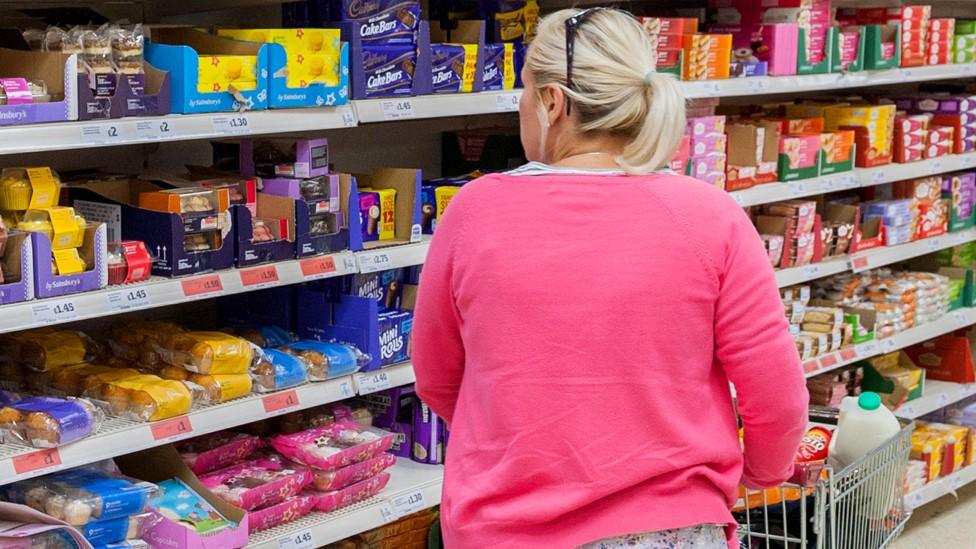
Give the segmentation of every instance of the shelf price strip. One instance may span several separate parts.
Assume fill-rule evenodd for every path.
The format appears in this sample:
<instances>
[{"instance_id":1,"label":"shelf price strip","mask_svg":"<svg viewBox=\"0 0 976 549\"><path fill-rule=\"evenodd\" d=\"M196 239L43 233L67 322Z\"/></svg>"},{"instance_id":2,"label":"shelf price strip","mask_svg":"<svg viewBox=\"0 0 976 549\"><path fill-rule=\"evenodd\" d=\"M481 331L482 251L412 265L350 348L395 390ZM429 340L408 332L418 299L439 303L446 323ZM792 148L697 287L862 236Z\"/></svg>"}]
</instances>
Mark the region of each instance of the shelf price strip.
<instances>
[{"instance_id":1,"label":"shelf price strip","mask_svg":"<svg viewBox=\"0 0 976 549\"><path fill-rule=\"evenodd\" d=\"M11 459L15 473L19 475L58 466L62 464L60 454L57 448L52 448L43 450L36 451L26 454L15 456Z\"/></svg>"}]
</instances>

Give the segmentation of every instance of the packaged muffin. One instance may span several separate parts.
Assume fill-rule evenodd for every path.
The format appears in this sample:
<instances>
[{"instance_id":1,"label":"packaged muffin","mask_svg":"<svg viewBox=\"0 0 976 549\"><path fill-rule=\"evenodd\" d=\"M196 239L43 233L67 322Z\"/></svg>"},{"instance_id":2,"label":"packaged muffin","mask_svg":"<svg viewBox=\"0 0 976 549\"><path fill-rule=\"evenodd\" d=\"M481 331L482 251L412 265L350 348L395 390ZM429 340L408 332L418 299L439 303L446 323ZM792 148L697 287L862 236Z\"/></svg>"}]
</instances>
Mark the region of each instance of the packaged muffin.
<instances>
[{"instance_id":1,"label":"packaged muffin","mask_svg":"<svg viewBox=\"0 0 976 549\"><path fill-rule=\"evenodd\" d=\"M202 331L172 334L155 347L160 356L167 364L183 367L198 374L246 374L253 358L253 348L246 340L220 332L210 332Z\"/></svg>"},{"instance_id":2,"label":"packaged muffin","mask_svg":"<svg viewBox=\"0 0 976 549\"><path fill-rule=\"evenodd\" d=\"M393 466L398 458L386 452L374 458L330 471L312 469L313 478L312 485L315 489L321 492L327 492L339 490L374 477Z\"/></svg>"},{"instance_id":3,"label":"packaged muffin","mask_svg":"<svg viewBox=\"0 0 976 549\"><path fill-rule=\"evenodd\" d=\"M252 392L252 380L250 374L217 374L211 375L191 374L188 381L203 388L203 396L202 403L209 404L215 404L246 396Z\"/></svg>"},{"instance_id":4,"label":"packaged muffin","mask_svg":"<svg viewBox=\"0 0 976 549\"><path fill-rule=\"evenodd\" d=\"M83 217L76 214L73 208L69 207L54 206L46 209L32 209L25 212L17 228L25 231L43 233L51 242L52 250L66 250L79 247L83 244L87 222Z\"/></svg>"},{"instance_id":5,"label":"packaged muffin","mask_svg":"<svg viewBox=\"0 0 976 549\"><path fill-rule=\"evenodd\" d=\"M354 347L339 343L314 340L302 340L278 348L278 350L296 356L305 362L309 381L321 381L352 374L369 363L369 356L363 353Z\"/></svg>"},{"instance_id":6,"label":"packaged muffin","mask_svg":"<svg viewBox=\"0 0 976 549\"><path fill-rule=\"evenodd\" d=\"M262 326L258 327L244 326L240 327L228 328L223 331L247 340L258 347L263 348L287 345L298 340L298 336L282 328L275 326Z\"/></svg>"},{"instance_id":7,"label":"packaged muffin","mask_svg":"<svg viewBox=\"0 0 976 549\"><path fill-rule=\"evenodd\" d=\"M153 375L140 375L109 382L103 384L99 391L111 414L136 421L158 421L187 413L191 409L194 399L192 391L183 382L172 380L165 380Z\"/></svg>"},{"instance_id":8,"label":"packaged muffin","mask_svg":"<svg viewBox=\"0 0 976 549\"><path fill-rule=\"evenodd\" d=\"M180 453L183 461L195 474L201 475L233 464L242 461L264 445L259 437L241 433L226 431L211 434L176 443L177 449Z\"/></svg>"},{"instance_id":9,"label":"packaged muffin","mask_svg":"<svg viewBox=\"0 0 976 549\"><path fill-rule=\"evenodd\" d=\"M141 536L160 520L155 513L141 513L135 515L92 521L79 528L86 539L94 546L100 546L111 545L124 542L129 539L136 539Z\"/></svg>"},{"instance_id":10,"label":"packaged muffin","mask_svg":"<svg viewBox=\"0 0 976 549\"><path fill-rule=\"evenodd\" d=\"M253 388L254 392L270 392L300 385L307 381L306 364L302 359L276 349L263 349L255 354L255 359L250 369L250 375L254 382Z\"/></svg>"},{"instance_id":11,"label":"packaged muffin","mask_svg":"<svg viewBox=\"0 0 976 549\"><path fill-rule=\"evenodd\" d=\"M46 397L28 397L0 408L0 430L5 431L5 440L16 439L38 448L52 448L84 438L96 432L104 417L103 413L86 399Z\"/></svg>"},{"instance_id":12,"label":"packaged muffin","mask_svg":"<svg viewBox=\"0 0 976 549\"><path fill-rule=\"evenodd\" d=\"M260 509L248 511L248 520L249 534L272 528L298 519L310 513L315 506L317 499L309 495L299 495L287 499L283 502Z\"/></svg>"},{"instance_id":13,"label":"packaged muffin","mask_svg":"<svg viewBox=\"0 0 976 549\"><path fill-rule=\"evenodd\" d=\"M20 363L33 370L42 372L59 368L64 366L94 361L100 352L99 346L90 338L81 332L71 331L56 331L49 329L37 329L0 336L0 363L7 357L12 358L11 362Z\"/></svg>"},{"instance_id":14,"label":"packaged muffin","mask_svg":"<svg viewBox=\"0 0 976 549\"><path fill-rule=\"evenodd\" d=\"M0 257L4 256L3 255L5 250L9 232L7 227L2 218L0 218ZM3 277L2 270L0 270L0 284L3 284Z\"/></svg>"},{"instance_id":15,"label":"packaged muffin","mask_svg":"<svg viewBox=\"0 0 976 549\"><path fill-rule=\"evenodd\" d=\"M85 379L90 376L116 370L115 368L98 364L76 364L51 371L49 385L52 393L57 395L72 396L80 396L85 393Z\"/></svg>"},{"instance_id":16,"label":"packaged muffin","mask_svg":"<svg viewBox=\"0 0 976 549\"><path fill-rule=\"evenodd\" d=\"M0 486L0 500L26 505L76 527L84 526L93 521L116 519L146 512L149 499L156 493L158 487L148 482L131 480L118 475L106 473L95 466L87 466L45 476Z\"/></svg>"},{"instance_id":17,"label":"packaged muffin","mask_svg":"<svg viewBox=\"0 0 976 549\"><path fill-rule=\"evenodd\" d=\"M270 442L275 449L286 458L309 467L325 470L332 470L370 459L391 448L395 437L393 433L370 427L363 426L346 420L341 420L331 425L307 430L297 433L273 437Z\"/></svg>"},{"instance_id":18,"label":"packaged muffin","mask_svg":"<svg viewBox=\"0 0 976 549\"><path fill-rule=\"evenodd\" d=\"M118 357L129 361L138 363L143 367L154 369L158 368L163 362L156 350L156 346L172 335L184 332L183 328L172 323L159 321L137 321L135 322L117 323L110 328L108 342L113 353Z\"/></svg>"},{"instance_id":19,"label":"packaged muffin","mask_svg":"<svg viewBox=\"0 0 976 549\"><path fill-rule=\"evenodd\" d=\"M60 181L56 173L48 168L6 168L0 171L0 210L15 211L22 211L31 208L47 208L55 206L59 201Z\"/></svg>"},{"instance_id":20,"label":"packaged muffin","mask_svg":"<svg viewBox=\"0 0 976 549\"><path fill-rule=\"evenodd\" d=\"M104 400L103 392L107 383L143 375L140 371L132 368L108 368L104 370L93 370L85 375L81 382L82 395L97 400Z\"/></svg>"},{"instance_id":21,"label":"packaged muffin","mask_svg":"<svg viewBox=\"0 0 976 549\"><path fill-rule=\"evenodd\" d=\"M377 494L389 483L390 474L385 472L339 490L321 493L308 491L306 495L313 495L316 499L315 510L321 512L328 513L347 506L360 502Z\"/></svg>"},{"instance_id":22,"label":"packaged muffin","mask_svg":"<svg viewBox=\"0 0 976 549\"><path fill-rule=\"evenodd\" d=\"M200 482L217 496L231 504L246 510L256 509L279 503L298 494L311 480L311 476L307 469L295 469L286 467L274 461L262 459L248 461L209 473L199 478Z\"/></svg>"}]
</instances>

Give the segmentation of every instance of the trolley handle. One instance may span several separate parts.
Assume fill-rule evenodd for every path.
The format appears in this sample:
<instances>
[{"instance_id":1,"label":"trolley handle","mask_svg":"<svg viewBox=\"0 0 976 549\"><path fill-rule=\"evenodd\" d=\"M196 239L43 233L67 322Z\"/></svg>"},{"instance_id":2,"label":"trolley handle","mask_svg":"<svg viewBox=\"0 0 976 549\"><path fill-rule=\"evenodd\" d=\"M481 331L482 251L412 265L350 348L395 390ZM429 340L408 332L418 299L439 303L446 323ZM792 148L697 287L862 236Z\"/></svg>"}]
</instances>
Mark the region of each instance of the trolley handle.
<instances>
[{"instance_id":1,"label":"trolley handle","mask_svg":"<svg viewBox=\"0 0 976 549\"><path fill-rule=\"evenodd\" d=\"M814 487L820 481L825 464L822 462L812 462L810 463L798 463L794 464L794 471L788 482L792 484L804 487Z\"/></svg>"}]
</instances>

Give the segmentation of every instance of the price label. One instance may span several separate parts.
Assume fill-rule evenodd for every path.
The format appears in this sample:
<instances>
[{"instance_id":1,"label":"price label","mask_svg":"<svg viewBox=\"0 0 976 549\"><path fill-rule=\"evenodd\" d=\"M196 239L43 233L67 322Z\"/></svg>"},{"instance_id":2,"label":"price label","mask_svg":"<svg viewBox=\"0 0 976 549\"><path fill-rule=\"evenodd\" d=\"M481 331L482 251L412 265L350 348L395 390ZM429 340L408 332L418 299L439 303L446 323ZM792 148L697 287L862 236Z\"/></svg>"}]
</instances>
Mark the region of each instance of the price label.
<instances>
[{"instance_id":1,"label":"price label","mask_svg":"<svg viewBox=\"0 0 976 549\"><path fill-rule=\"evenodd\" d=\"M821 179L821 190L826 193L832 192L838 185L838 179L831 177L825 177Z\"/></svg>"},{"instance_id":2,"label":"price label","mask_svg":"<svg viewBox=\"0 0 976 549\"><path fill-rule=\"evenodd\" d=\"M192 435L193 429L189 416L180 416L180 417L158 422L152 423L150 427L154 441L159 441L182 438Z\"/></svg>"},{"instance_id":3,"label":"price label","mask_svg":"<svg viewBox=\"0 0 976 549\"><path fill-rule=\"evenodd\" d=\"M300 261L300 266L304 279L311 280L326 277L333 273L335 273L337 269L333 256L319 256Z\"/></svg>"},{"instance_id":4,"label":"price label","mask_svg":"<svg viewBox=\"0 0 976 549\"><path fill-rule=\"evenodd\" d=\"M845 189L856 188L860 186L860 180L856 175L852 173L848 173L843 176L842 181L842 187Z\"/></svg>"},{"instance_id":5,"label":"price label","mask_svg":"<svg viewBox=\"0 0 976 549\"><path fill-rule=\"evenodd\" d=\"M836 354L829 354L821 357L820 361L822 368L832 368L838 364L838 358Z\"/></svg>"},{"instance_id":6,"label":"price label","mask_svg":"<svg viewBox=\"0 0 976 549\"><path fill-rule=\"evenodd\" d=\"M389 502L384 502L380 505L379 509L383 523L389 523L394 521L398 518Z\"/></svg>"},{"instance_id":7,"label":"price label","mask_svg":"<svg viewBox=\"0 0 976 549\"><path fill-rule=\"evenodd\" d=\"M237 114L233 115L224 115L212 117L212 126L214 133L235 134L244 134L253 132L253 125L248 114Z\"/></svg>"},{"instance_id":8,"label":"price label","mask_svg":"<svg viewBox=\"0 0 976 549\"><path fill-rule=\"evenodd\" d=\"M358 374L357 379L358 391L360 395L365 395L388 389L392 387L392 383L388 373L384 371Z\"/></svg>"},{"instance_id":9,"label":"price label","mask_svg":"<svg viewBox=\"0 0 976 549\"><path fill-rule=\"evenodd\" d=\"M742 192L731 192L730 195L735 201L739 206L744 206L746 199Z\"/></svg>"},{"instance_id":10,"label":"price label","mask_svg":"<svg viewBox=\"0 0 976 549\"><path fill-rule=\"evenodd\" d=\"M267 265L265 266L240 271L241 282L243 286L257 288L279 284L279 277L276 265Z\"/></svg>"},{"instance_id":11,"label":"price label","mask_svg":"<svg viewBox=\"0 0 976 549\"><path fill-rule=\"evenodd\" d=\"M881 340L881 348L882 352L886 354L895 351L897 348L897 343L893 338L889 338Z\"/></svg>"},{"instance_id":12,"label":"price label","mask_svg":"<svg viewBox=\"0 0 976 549\"><path fill-rule=\"evenodd\" d=\"M423 492L419 490L414 492L391 499L391 506L396 514L400 517L406 516L424 509L427 507Z\"/></svg>"},{"instance_id":13,"label":"price label","mask_svg":"<svg viewBox=\"0 0 976 549\"><path fill-rule=\"evenodd\" d=\"M411 98L391 101L383 101L381 104L382 115L385 120L396 120L408 118L412 118L416 116Z\"/></svg>"},{"instance_id":14,"label":"price label","mask_svg":"<svg viewBox=\"0 0 976 549\"><path fill-rule=\"evenodd\" d=\"M54 301L33 305L32 308L32 315L34 324L54 324L66 322L76 319L78 316L78 308L74 300L62 298Z\"/></svg>"},{"instance_id":15,"label":"price label","mask_svg":"<svg viewBox=\"0 0 976 549\"><path fill-rule=\"evenodd\" d=\"M856 273L861 272L870 268L870 262L867 256L856 256L851 259L851 270Z\"/></svg>"},{"instance_id":16,"label":"price label","mask_svg":"<svg viewBox=\"0 0 976 549\"><path fill-rule=\"evenodd\" d=\"M311 529L306 529L278 539L278 545L279 549L313 549L317 546Z\"/></svg>"},{"instance_id":17,"label":"price label","mask_svg":"<svg viewBox=\"0 0 976 549\"><path fill-rule=\"evenodd\" d=\"M109 308L114 311L124 311L149 307L151 304L151 293L149 287L135 288L120 290L108 293L107 297Z\"/></svg>"},{"instance_id":18,"label":"price label","mask_svg":"<svg viewBox=\"0 0 976 549\"><path fill-rule=\"evenodd\" d=\"M788 187L788 191L791 196L795 197L804 196L806 193L806 188L802 182L791 182L787 183Z\"/></svg>"},{"instance_id":19,"label":"price label","mask_svg":"<svg viewBox=\"0 0 976 549\"><path fill-rule=\"evenodd\" d=\"M709 96L718 96L722 94L722 89L721 85L716 82L705 82L702 87L703 87L704 95Z\"/></svg>"},{"instance_id":20,"label":"price label","mask_svg":"<svg viewBox=\"0 0 976 549\"><path fill-rule=\"evenodd\" d=\"M805 361L802 365L805 373L810 373L815 372L821 369L820 362L816 359Z\"/></svg>"},{"instance_id":21,"label":"price label","mask_svg":"<svg viewBox=\"0 0 976 549\"><path fill-rule=\"evenodd\" d=\"M120 142L124 140L124 134L122 125L118 123L108 124L88 125L80 127L82 141L89 143L98 143L103 144Z\"/></svg>"},{"instance_id":22,"label":"price label","mask_svg":"<svg viewBox=\"0 0 976 549\"><path fill-rule=\"evenodd\" d=\"M875 168L871 173L870 180L875 185L885 183L888 179L887 170L879 168Z\"/></svg>"},{"instance_id":23,"label":"price label","mask_svg":"<svg viewBox=\"0 0 976 549\"><path fill-rule=\"evenodd\" d=\"M754 78L748 78L746 79L749 85L749 88L752 93L764 93L767 89L767 84L765 78L756 77Z\"/></svg>"},{"instance_id":24,"label":"price label","mask_svg":"<svg viewBox=\"0 0 976 549\"><path fill-rule=\"evenodd\" d=\"M967 232L959 232L952 234L952 241L954 245L958 245L963 244L969 241L972 236L970 232L966 231Z\"/></svg>"},{"instance_id":25,"label":"price label","mask_svg":"<svg viewBox=\"0 0 976 549\"><path fill-rule=\"evenodd\" d=\"M345 271L350 272L356 271L357 269L355 258L354 256L344 255L343 258L343 263Z\"/></svg>"},{"instance_id":26,"label":"price label","mask_svg":"<svg viewBox=\"0 0 976 549\"><path fill-rule=\"evenodd\" d=\"M351 107L347 106L343 107L339 107L338 109L342 121L343 127L348 128L354 127L357 125L357 121Z\"/></svg>"},{"instance_id":27,"label":"price label","mask_svg":"<svg viewBox=\"0 0 976 549\"><path fill-rule=\"evenodd\" d=\"M930 171L933 173L939 173L943 171L943 167L942 160L938 158L931 161L931 167Z\"/></svg>"},{"instance_id":28,"label":"price label","mask_svg":"<svg viewBox=\"0 0 976 549\"><path fill-rule=\"evenodd\" d=\"M965 483L962 478L962 475L958 472L949 475L948 482L950 489L954 491L962 487Z\"/></svg>"},{"instance_id":29,"label":"price label","mask_svg":"<svg viewBox=\"0 0 976 549\"><path fill-rule=\"evenodd\" d=\"M939 238L929 238L925 239L926 249L929 252L934 252L939 250L944 247L947 243L943 239Z\"/></svg>"},{"instance_id":30,"label":"price label","mask_svg":"<svg viewBox=\"0 0 976 549\"><path fill-rule=\"evenodd\" d=\"M898 409L898 415L902 417L911 418L915 417L915 411L912 405L905 405Z\"/></svg>"},{"instance_id":31,"label":"price label","mask_svg":"<svg viewBox=\"0 0 976 549\"><path fill-rule=\"evenodd\" d=\"M290 409L300 405L299 397L294 389L285 392L268 395L262 398L262 403L266 413L274 413Z\"/></svg>"},{"instance_id":32,"label":"price label","mask_svg":"<svg viewBox=\"0 0 976 549\"><path fill-rule=\"evenodd\" d=\"M971 324L971 322L968 317L964 311L954 311L951 315L954 326L960 328L965 327Z\"/></svg>"},{"instance_id":33,"label":"price label","mask_svg":"<svg viewBox=\"0 0 976 549\"><path fill-rule=\"evenodd\" d=\"M857 353L859 358L865 358L873 356L879 354L879 346L877 341L872 340L868 342L861 344L856 347Z\"/></svg>"},{"instance_id":34,"label":"price label","mask_svg":"<svg viewBox=\"0 0 976 549\"><path fill-rule=\"evenodd\" d=\"M936 397L936 403L939 408L943 408L949 404L949 395L945 393L939 393Z\"/></svg>"},{"instance_id":35,"label":"price label","mask_svg":"<svg viewBox=\"0 0 976 549\"><path fill-rule=\"evenodd\" d=\"M36 451L26 454L15 456L11 459L15 473L22 474L58 466L63 464L57 447L43 450Z\"/></svg>"},{"instance_id":36,"label":"price label","mask_svg":"<svg viewBox=\"0 0 976 549\"><path fill-rule=\"evenodd\" d=\"M500 112L510 112L519 110L520 93L511 92L509 93L503 93L496 96L496 110Z\"/></svg>"},{"instance_id":37,"label":"price label","mask_svg":"<svg viewBox=\"0 0 976 549\"><path fill-rule=\"evenodd\" d=\"M135 125L136 135L142 139L171 139L176 137L176 132L173 123L168 120L148 120L144 121L137 121Z\"/></svg>"},{"instance_id":38,"label":"price label","mask_svg":"<svg viewBox=\"0 0 976 549\"><path fill-rule=\"evenodd\" d=\"M339 391L343 398L350 398L355 396L355 391L353 385L351 381L347 379L344 379L339 382Z\"/></svg>"},{"instance_id":39,"label":"price label","mask_svg":"<svg viewBox=\"0 0 976 549\"><path fill-rule=\"evenodd\" d=\"M803 275L806 280L810 280L818 278L821 276L821 266L817 264L811 264L803 267Z\"/></svg>"},{"instance_id":40,"label":"price label","mask_svg":"<svg viewBox=\"0 0 976 549\"><path fill-rule=\"evenodd\" d=\"M921 493L914 492L907 495L907 501L910 508L916 508L922 505L922 497Z\"/></svg>"},{"instance_id":41,"label":"price label","mask_svg":"<svg viewBox=\"0 0 976 549\"><path fill-rule=\"evenodd\" d=\"M370 254L363 254L358 256L359 260L359 268L362 273L371 273L380 271L390 269L392 262L387 253L372 253Z\"/></svg>"},{"instance_id":42,"label":"price label","mask_svg":"<svg viewBox=\"0 0 976 549\"><path fill-rule=\"evenodd\" d=\"M181 284L185 297L197 297L205 295L216 294L223 292L222 282L219 275L214 274L181 281Z\"/></svg>"}]
</instances>

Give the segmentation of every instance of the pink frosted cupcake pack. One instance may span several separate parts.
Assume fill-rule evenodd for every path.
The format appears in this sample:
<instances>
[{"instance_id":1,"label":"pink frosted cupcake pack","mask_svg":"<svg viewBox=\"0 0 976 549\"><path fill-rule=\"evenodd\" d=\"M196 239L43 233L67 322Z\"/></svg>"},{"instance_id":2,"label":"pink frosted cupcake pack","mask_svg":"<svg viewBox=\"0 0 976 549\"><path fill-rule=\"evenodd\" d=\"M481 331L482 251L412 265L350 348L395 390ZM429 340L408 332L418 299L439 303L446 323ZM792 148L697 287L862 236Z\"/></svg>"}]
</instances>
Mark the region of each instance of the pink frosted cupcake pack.
<instances>
[{"instance_id":1,"label":"pink frosted cupcake pack","mask_svg":"<svg viewBox=\"0 0 976 549\"><path fill-rule=\"evenodd\" d=\"M311 470L313 477L312 486L317 490L322 492L338 490L376 476L396 463L396 457L390 454L383 454L374 458L330 471L319 470L315 469Z\"/></svg>"},{"instance_id":2,"label":"pink frosted cupcake pack","mask_svg":"<svg viewBox=\"0 0 976 549\"><path fill-rule=\"evenodd\" d=\"M184 462L195 474L200 475L237 463L247 458L255 451L265 446L259 437L245 434L225 431L199 437L177 444L178 449Z\"/></svg>"},{"instance_id":3,"label":"pink frosted cupcake pack","mask_svg":"<svg viewBox=\"0 0 976 549\"><path fill-rule=\"evenodd\" d=\"M319 492L307 491L305 495L314 495L316 500L315 507L316 511L328 513L359 502L378 494L387 485L390 479L390 474L385 472L376 476L339 490L327 492Z\"/></svg>"},{"instance_id":4,"label":"pink frosted cupcake pack","mask_svg":"<svg viewBox=\"0 0 976 549\"><path fill-rule=\"evenodd\" d=\"M346 466L373 458L391 448L395 437L393 433L343 420L332 424L292 434L277 436L271 439L272 446L285 457L300 464L322 470L331 470Z\"/></svg>"},{"instance_id":5,"label":"pink frosted cupcake pack","mask_svg":"<svg viewBox=\"0 0 976 549\"><path fill-rule=\"evenodd\" d=\"M231 504L246 510L251 510L279 503L299 493L312 479L311 473L306 469L287 468L276 462L262 459L244 462L200 477L200 482L217 496Z\"/></svg>"},{"instance_id":6,"label":"pink frosted cupcake pack","mask_svg":"<svg viewBox=\"0 0 976 549\"><path fill-rule=\"evenodd\" d=\"M293 496L280 503L258 510L248 511L248 524L249 534L259 531L269 529L305 516L312 511L318 501L315 497L308 495Z\"/></svg>"}]
</instances>

